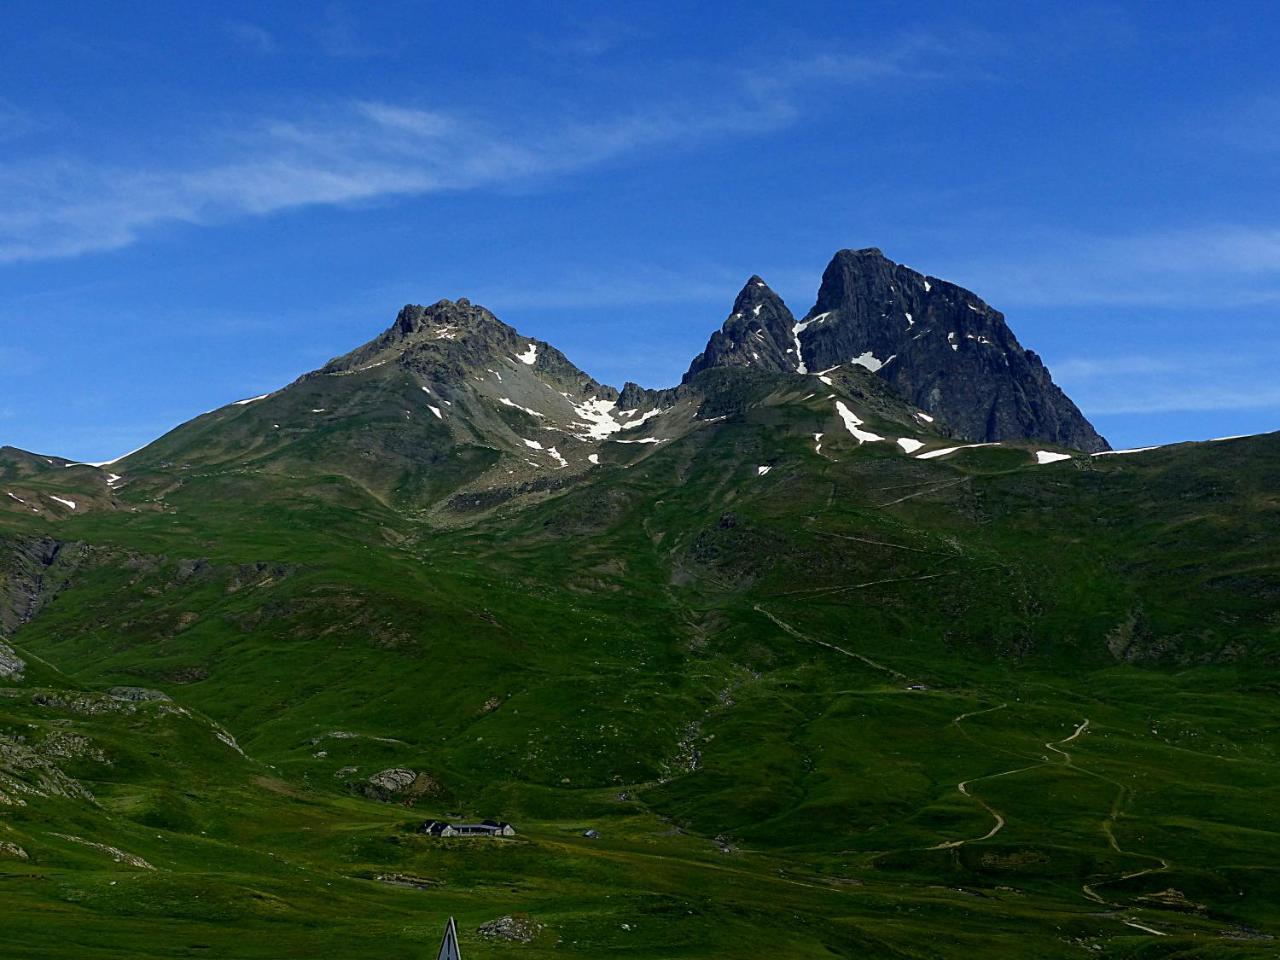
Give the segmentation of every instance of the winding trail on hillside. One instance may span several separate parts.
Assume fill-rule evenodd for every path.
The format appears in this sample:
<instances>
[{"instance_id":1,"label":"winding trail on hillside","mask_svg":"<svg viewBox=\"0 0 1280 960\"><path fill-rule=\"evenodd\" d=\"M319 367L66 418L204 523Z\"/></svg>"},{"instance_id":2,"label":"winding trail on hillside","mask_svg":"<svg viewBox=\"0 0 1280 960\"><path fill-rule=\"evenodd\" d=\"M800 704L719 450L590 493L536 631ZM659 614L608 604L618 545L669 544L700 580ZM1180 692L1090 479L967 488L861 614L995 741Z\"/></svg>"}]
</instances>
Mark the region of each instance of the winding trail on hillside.
<instances>
[{"instance_id":1,"label":"winding trail on hillside","mask_svg":"<svg viewBox=\"0 0 1280 960\"><path fill-rule=\"evenodd\" d=\"M875 505L879 508L882 508L893 505L918 497L931 493L937 492L956 485L968 482L973 478L966 476L959 479L940 483L928 487L928 488L911 493L885 503Z\"/></svg>"},{"instance_id":2,"label":"winding trail on hillside","mask_svg":"<svg viewBox=\"0 0 1280 960\"><path fill-rule=\"evenodd\" d=\"M1003 814L981 797L968 791L970 784L1009 776L1050 765L1051 761L1046 757L1033 763L987 775L968 779L957 784L957 791L966 798L977 803L993 818L994 823L990 830L982 836L942 842L927 849L933 850L954 849L970 843L983 841L995 837L1005 826L1007 822ZM1090 722L1087 718L1076 726L1070 735L1059 740L1046 742L1044 747L1064 757L1062 765L1074 767L1069 753L1059 746L1072 742L1088 730ZM952 725L975 744L961 726L962 722L967 718L997 711L1006 708L1009 704L1003 703L998 706L964 713L952 719Z\"/></svg>"},{"instance_id":3,"label":"winding trail on hillside","mask_svg":"<svg viewBox=\"0 0 1280 960\"><path fill-rule=\"evenodd\" d=\"M840 646L805 635L756 603L752 609L769 619L783 631L797 639L829 649L849 658L857 660L874 669L888 674L899 680L908 680L907 676L895 670L877 662L868 657L848 650Z\"/></svg>"},{"instance_id":4,"label":"winding trail on hillside","mask_svg":"<svg viewBox=\"0 0 1280 960\"><path fill-rule=\"evenodd\" d=\"M1062 759L1056 761L1047 755L1032 763L958 782L956 789L961 795L977 804L993 818L992 827L981 836L941 842L927 849L932 850L954 849L973 843L992 839L1006 827L1008 821L1003 813L969 789L972 784L1006 777L1049 766L1066 767L1075 772L1114 786L1117 792L1101 830L1112 850L1119 854L1154 861L1155 865L1091 883L1082 884L1083 896L1101 905L1119 909L1121 905L1107 900L1096 892L1096 888L1170 870L1170 862L1157 856L1126 850L1119 845L1112 826L1121 817L1128 790L1120 782L1077 765L1065 746L1078 740L1090 730L1091 720L1087 717L1080 721L1066 737L1044 742L1044 748ZM808 636L756 603L753 609L773 622L777 627L796 639L826 648L900 680L907 680L905 675L870 658L837 645ZM963 727L964 720L1006 709L1010 705L1006 702L991 707L965 712L953 718L951 723L964 737L976 745L981 746ZM1114 916L1120 923L1155 936L1168 936L1167 932L1145 925L1130 917Z\"/></svg>"},{"instance_id":5,"label":"winding trail on hillside","mask_svg":"<svg viewBox=\"0 0 1280 960\"><path fill-rule=\"evenodd\" d=\"M1060 762L1052 760L1047 756L1039 762L994 774L962 781L956 788L961 794L979 804L995 820L992 828L981 837L940 843L928 849L952 849L971 843L993 838L1006 824L1005 817L981 797L969 792L969 784L1011 775L1046 766L1068 767L1074 772L1113 786L1117 791L1106 819L1102 823L1101 830L1110 848L1117 854L1153 861L1154 865L1091 883L1082 884L1082 893L1087 899L1104 906L1120 909L1122 905L1106 899L1097 892L1098 887L1114 884L1170 870L1170 862L1162 857L1127 850L1121 847L1115 836L1113 826L1122 814L1128 790L1122 783L1097 772L1078 766L1065 746L1076 741L1089 731L1091 720L1085 717L1065 738L1045 742L1044 747L1061 758ZM952 723L969 740L976 743L961 726L965 719L1007 708L1008 703L993 707L964 713L953 719ZM1142 923L1132 917L1114 916L1120 923L1155 936L1169 936L1167 932Z\"/></svg>"},{"instance_id":6,"label":"winding trail on hillside","mask_svg":"<svg viewBox=\"0 0 1280 960\"><path fill-rule=\"evenodd\" d=\"M1061 749L1059 744L1064 744L1071 743L1087 731L1090 725L1090 720L1087 718L1076 727L1072 734L1065 738L1060 740L1047 742L1044 744L1046 748L1061 755L1065 760L1065 765L1074 767L1071 756L1067 751Z\"/></svg>"},{"instance_id":7,"label":"winding trail on hillside","mask_svg":"<svg viewBox=\"0 0 1280 960\"><path fill-rule=\"evenodd\" d=\"M1140 853L1122 848L1114 835L1114 825L1122 815L1129 789L1119 781L1075 764L1070 754L1057 746L1073 741L1088 729L1087 719L1071 736L1063 740L1044 744L1047 748L1063 756L1062 766L1070 767L1073 771L1107 784L1116 789L1116 794L1109 811L1100 828L1110 848L1117 854L1152 861L1154 865L1095 882L1082 884L1081 890L1085 897L1096 903L1113 907L1120 906L1098 894L1096 888L1170 870L1170 861L1156 855ZM1166 933L1121 918L1122 923L1163 937Z\"/></svg>"},{"instance_id":8,"label":"winding trail on hillside","mask_svg":"<svg viewBox=\"0 0 1280 960\"><path fill-rule=\"evenodd\" d=\"M971 842L975 842L992 838L1002 830L1007 822L1003 815L982 798L970 793L968 789L969 785L978 781L1016 774L1032 767L1021 767L959 782L956 789L964 797L977 803L993 818L994 822L990 830L980 837L941 842L929 848L930 850L955 849ZM996 706L963 713L953 718L952 723L966 738L972 740L960 725L968 718L998 711L1008 707L1007 702Z\"/></svg>"}]
</instances>

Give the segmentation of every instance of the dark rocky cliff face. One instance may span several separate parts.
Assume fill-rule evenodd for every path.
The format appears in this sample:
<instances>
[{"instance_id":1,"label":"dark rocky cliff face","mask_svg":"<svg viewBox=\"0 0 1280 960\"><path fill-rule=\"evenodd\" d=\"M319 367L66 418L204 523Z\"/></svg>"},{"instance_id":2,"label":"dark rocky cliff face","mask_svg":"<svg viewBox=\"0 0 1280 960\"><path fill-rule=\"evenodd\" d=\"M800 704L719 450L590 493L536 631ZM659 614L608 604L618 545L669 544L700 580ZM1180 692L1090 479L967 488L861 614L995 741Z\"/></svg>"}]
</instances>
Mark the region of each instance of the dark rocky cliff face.
<instances>
[{"instance_id":1,"label":"dark rocky cliff face","mask_svg":"<svg viewBox=\"0 0 1280 960\"><path fill-rule=\"evenodd\" d=\"M543 341L524 337L485 308L460 297L457 301L441 300L429 306L405 305L383 335L336 359L307 377L350 373L391 362L459 384L488 373L507 359L553 378L575 395L597 396L616 401L617 389L600 384L569 361L558 349Z\"/></svg>"},{"instance_id":2,"label":"dark rocky cliff face","mask_svg":"<svg viewBox=\"0 0 1280 960\"><path fill-rule=\"evenodd\" d=\"M811 371L853 361L874 369L905 398L944 421L960 436L975 441L1034 439L1091 452L1108 449L1108 444L1055 383L1037 354L1021 346L1001 314L968 290L890 261L877 249L839 251L825 271L816 304L802 322L801 340L804 360Z\"/></svg>"},{"instance_id":3,"label":"dark rocky cliff face","mask_svg":"<svg viewBox=\"0 0 1280 960\"><path fill-rule=\"evenodd\" d=\"M778 371L817 373L848 363L861 364L886 380L902 397L938 419L958 437L977 442L1016 439L1036 440L1090 452L1109 449L1106 442L1053 380L1037 354L1022 347L1001 314L968 290L892 262L875 248L839 251L825 270L815 306L796 324L786 305L756 276L737 297L732 314L692 365L685 379L710 366L751 365Z\"/></svg>"},{"instance_id":4,"label":"dark rocky cliff face","mask_svg":"<svg viewBox=\"0 0 1280 960\"><path fill-rule=\"evenodd\" d=\"M731 313L720 330L713 334L704 352L694 359L682 382L687 382L698 373L707 368L729 366L753 366L774 371L793 371L797 369L794 336L795 319L786 305L759 276L752 276L737 297Z\"/></svg>"}]
</instances>

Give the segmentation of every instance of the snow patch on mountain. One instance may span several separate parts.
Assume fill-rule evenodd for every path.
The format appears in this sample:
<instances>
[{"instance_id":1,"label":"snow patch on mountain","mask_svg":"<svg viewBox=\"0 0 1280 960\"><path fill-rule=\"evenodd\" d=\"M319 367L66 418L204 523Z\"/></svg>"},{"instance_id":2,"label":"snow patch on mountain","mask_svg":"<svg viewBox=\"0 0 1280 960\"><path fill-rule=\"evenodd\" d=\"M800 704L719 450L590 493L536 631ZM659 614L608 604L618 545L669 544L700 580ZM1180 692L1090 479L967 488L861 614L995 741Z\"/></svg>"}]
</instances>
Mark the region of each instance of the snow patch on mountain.
<instances>
[{"instance_id":1,"label":"snow patch on mountain","mask_svg":"<svg viewBox=\"0 0 1280 960\"><path fill-rule=\"evenodd\" d=\"M828 314L822 314L807 321L798 322L794 325L792 333L796 358L796 372L803 374L808 373L803 357L802 347L800 337L801 333L811 325L825 318Z\"/></svg>"},{"instance_id":2,"label":"snow patch on mountain","mask_svg":"<svg viewBox=\"0 0 1280 960\"><path fill-rule=\"evenodd\" d=\"M648 420L661 414L666 411L659 408L655 408L642 414L636 419L625 424L621 425L621 429L632 429L639 426Z\"/></svg>"},{"instance_id":3,"label":"snow patch on mountain","mask_svg":"<svg viewBox=\"0 0 1280 960\"><path fill-rule=\"evenodd\" d=\"M534 417L545 418L545 415L537 411L514 402L508 398L503 397L498 399L503 405L517 409Z\"/></svg>"},{"instance_id":4,"label":"snow patch on mountain","mask_svg":"<svg viewBox=\"0 0 1280 960\"><path fill-rule=\"evenodd\" d=\"M1097 452L1092 454L1093 457L1097 457L1136 454L1156 450L1161 448L1159 445L1117 450L1112 450Z\"/></svg>"},{"instance_id":5,"label":"snow patch on mountain","mask_svg":"<svg viewBox=\"0 0 1280 960\"><path fill-rule=\"evenodd\" d=\"M837 400L835 407L845 426L860 444L864 443L884 440L884 438L876 434L859 429L864 422L847 407L843 401Z\"/></svg>"},{"instance_id":6,"label":"snow patch on mountain","mask_svg":"<svg viewBox=\"0 0 1280 960\"><path fill-rule=\"evenodd\" d=\"M853 358L850 362L853 364L862 366L872 372L877 372L886 364L893 360L895 356L890 356L887 360L881 361L876 357L872 351L866 351L860 355Z\"/></svg>"},{"instance_id":7,"label":"snow patch on mountain","mask_svg":"<svg viewBox=\"0 0 1280 960\"><path fill-rule=\"evenodd\" d=\"M1041 450L1034 452L1038 466L1071 459L1070 455L1062 453Z\"/></svg>"},{"instance_id":8,"label":"snow patch on mountain","mask_svg":"<svg viewBox=\"0 0 1280 960\"><path fill-rule=\"evenodd\" d=\"M585 436L578 435L580 440L602 440L622 429L623 425L614 418L613 412L616 407L616 401L594 398L583 403L574 405L574 410L587 430Z\"/></svg>"},{"instance_id":9,"label":"snow patch on mountain","mask_svg":"<svg viewBox=\"0 0 1280 960\"><path fill-rule=\"evenodd\" d=\"M949 455L963 449L969 449L983 447L995 446L1000 444L993 442L981 443L956 446L934 450L916 456L916 459L920 459L924 460L937 458Z\"/></svg>"}]
</instances>

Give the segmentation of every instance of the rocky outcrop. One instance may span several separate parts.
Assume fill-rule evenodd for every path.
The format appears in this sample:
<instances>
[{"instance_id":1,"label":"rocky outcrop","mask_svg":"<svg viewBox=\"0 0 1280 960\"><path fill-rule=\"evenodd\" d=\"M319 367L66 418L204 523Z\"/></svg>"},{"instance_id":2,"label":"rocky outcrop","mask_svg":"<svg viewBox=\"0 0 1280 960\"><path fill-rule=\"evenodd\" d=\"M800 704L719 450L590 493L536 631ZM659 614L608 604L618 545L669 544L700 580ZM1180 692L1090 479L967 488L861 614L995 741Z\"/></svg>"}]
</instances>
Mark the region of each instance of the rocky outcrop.
<instances>
[{"instance_id":1,"label":"rocky outcrop","mask_svg":"<svg viewBox=\"0 0 1280 960\"><path fill-rule=\"evenodd\" d=\"M107 695L116 699L133 703L156 701L168 701L172 699L161 691L143 687L133 686L117 686L107 689Z\"/></svg>"},{"instance_id":2,"label":"rocky outcrop","mask_svg":"<svg viewBox=\"0 0 1280 960\"><path fill-rule=\"evenodd\" d=\"M29 856L25 850L16 844L4 841L0 841L0 857L20 860L25 861L29 859Z\"/></svg>"},{"instance_id":3,"label":"rocky outcrop","mask_svg":"<svg viewBox=\"0 0 1280 960\"><path fill-rule=\"evenodd\" d=\"M523 336L485 308L460 297L457 301L441 300L429 306L407 304L399 312L391 327L372 341L337 359L307 377L353 374L392 362L440 381L464 383L472 376L482 376L505 358L539 372L564 385L573 396L618 400L618 390L602 385L571 363L559 350L545 342Z\"/></svg>"},{"instance_id":4,"label":"rocky outcrop","mask_svg":"<svg viewBox=\"0 0 1280 960\"><path fill-rule=\"evenodd\" d=\"M20 681L24 678L25 663L10 646L0 641L0 680Z\"/></svg>"},{"instance_id":5,"label":"rocky outcrop","mask_svg":"<svg viewBox=\"0 0 1280 960\"><path fill-rule=\"evenodd\" d=\"M143 858L125 851L113 846L88 840L81 837L55 832L52 836L91 848L110 857L115 862L146 870L155 870L154 866Z\"/></svg>"},{"instance_id":6,"label":"rocky outcrop","mask_svg":"<svg viewBox=\"0 0 1280 960\"><path fill-rule=\"evenodd\" d=\"M543 925L526 916L506 915L483 924L476 930L480 936L490 940L505 942L530 943L534 941L542 930Z\"/></svg>"},{"instance_id":7,"label":"rocky outcrop","mask_svg":"<svg viewBox=\"0 0 1280 960\"><path fill-rule=\"evenodd\" d=\"M370 777L357 788L358 792L370 798L385 802L396 801L411 803L422 796L438 793L440 789L439 782L429 775L406 768L391 768L380 772Z\"/></svg>"},{"instance_id":8,"label":"rocky outcrop","mask_svg":"<svg viewBox=\"0 0 1280 960\"><path fill-rule=\"evenodd\" d=\"M82 544L69 544L48 537L28 540L0 540L0 634L11 634L34 617L48 600L66 586L67 580L85 558L87 550Z\"/></svg>"},{"instance_id":9,"label":"rocky outcrop","mask_svg":"<svg viewBox=\"0 0 1280 960\"><path fill-rule=\"evenodd\" d=\"M732 313L691 366L684 381L711 367L746 366L777 372L821 374L839 366L860 365L887 381L902 399L936 418L938 428L969 441L1032 440L1094 453L1110 447L1054 381L1037 354L1022 347L1000 313L970 291L888 260L877 248L839 251L825 270L815 306L797 323L781 299L758 277L752 277L737 298Z\"/></svg>"},{"instance_id":10,"label":"rocky outcrop","mask_svg":"<svg viewBox=\"0 0 1280 960\"><path fill-rule=\"evenodd\" d=\"M81 749L90 751L91 758L96 759L102 753L92 754L94 747L82 737L83 743L76 741L55 740L39 744L31 744L24 736L0 734L0 806L26 806L29 799L55 797L78 799L91 803L96 802L91 792L59 767L57 761L61 759L79 758Z\"/></svg>"},{"instance_id":11,"label":"rocky outcrop","mask_svg":"<svg viewBox=\"0 0 1280 960\"><path fill-rule=\"evenodd\" d=\"M781 298L758 276L752 276L736 298L732 311L720 330L713 334L705 350L695 358L683 379L686 383L703 370L714 367L745 366L777 371L804 372L803 365L799 363L795 340L795 319Z\"/></svg>"},{"instance_id":12,"label":"rocky outcrop","mask_svg":"<svg viewBox=\"0 0 1280 960\"><path fill-rule=\"evenodd\" d=\"M1096 453L1110 447L1057 385L1037 354L1022 347L1001 314L968 290L892 262L875 248L839 251L827 267L815 305L800 323L803 360L812 371L852 362L866 366L888 381L903 397L946 423L957 436L976 442L1028 439Z\"/></svg>"}]
</instances>

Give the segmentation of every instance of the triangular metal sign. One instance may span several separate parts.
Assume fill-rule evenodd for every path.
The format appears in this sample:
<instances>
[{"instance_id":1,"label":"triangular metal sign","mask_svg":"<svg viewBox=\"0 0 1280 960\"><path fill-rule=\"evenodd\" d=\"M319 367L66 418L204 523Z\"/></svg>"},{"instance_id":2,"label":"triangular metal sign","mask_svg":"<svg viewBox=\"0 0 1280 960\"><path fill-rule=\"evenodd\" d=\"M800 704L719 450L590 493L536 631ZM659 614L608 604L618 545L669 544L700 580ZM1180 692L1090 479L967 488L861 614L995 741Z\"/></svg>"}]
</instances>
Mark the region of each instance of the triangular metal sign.
<instances>
[{"instance_id":1,"label":"triangular metal sign","mask_svg":"<svg viewBox=\"0 0 1280 960\"><path fill-rule=\"evenodd\" d=\"M450 917L447 925L442 943L439 951L437 960L461 960L454 917Z\"/></svg>"}]
</instances>

